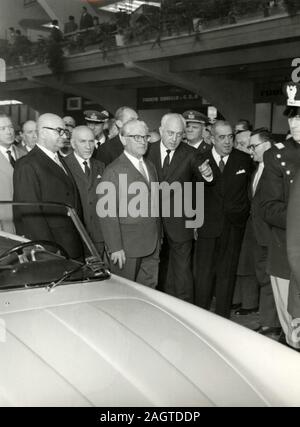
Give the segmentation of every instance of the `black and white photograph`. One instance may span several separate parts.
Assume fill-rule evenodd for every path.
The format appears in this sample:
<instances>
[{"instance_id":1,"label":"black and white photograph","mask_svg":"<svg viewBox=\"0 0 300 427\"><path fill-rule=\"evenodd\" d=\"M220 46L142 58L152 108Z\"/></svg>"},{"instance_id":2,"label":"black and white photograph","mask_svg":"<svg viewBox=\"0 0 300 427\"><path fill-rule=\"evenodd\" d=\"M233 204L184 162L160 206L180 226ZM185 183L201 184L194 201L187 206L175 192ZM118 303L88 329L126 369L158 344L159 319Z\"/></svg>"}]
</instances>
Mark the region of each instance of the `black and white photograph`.
<instances>
[{"instance_id":1,"label":"black and white photograph","mask_svg":"<svg viewBox=\"0 0 300 427\"><path fill-rule=\"evenodd\" d=\"M0 0L0 407L98 407L98 424L116 422L131 424L142 422L200 423L202 409L220 407L300 407L300 0Z\"/></svg>"}]
</instances>

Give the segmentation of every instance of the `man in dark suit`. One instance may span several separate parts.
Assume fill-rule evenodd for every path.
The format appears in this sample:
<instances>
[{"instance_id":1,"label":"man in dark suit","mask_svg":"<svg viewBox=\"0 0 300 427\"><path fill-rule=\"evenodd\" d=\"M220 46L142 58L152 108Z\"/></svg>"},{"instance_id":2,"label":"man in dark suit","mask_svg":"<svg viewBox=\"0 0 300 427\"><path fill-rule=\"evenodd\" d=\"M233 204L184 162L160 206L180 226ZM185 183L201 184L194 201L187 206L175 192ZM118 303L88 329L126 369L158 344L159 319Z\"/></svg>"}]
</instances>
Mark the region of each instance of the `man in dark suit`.
<instances>
[{"instance_id":1,"label":"man in dark suit","mask_svg":"<svg viewBox=\"0 0 300 427\"><path fill-rule=\"evenodd\" d=\"M34 148L24 157L17 162L15 166L13 179L14 185L14 202L53 202L62 203L72 206L81 216L81 205L79 195L71 173L61 157L57 153L63 146L66 133L62 119L54 114L44 114L38 118L38 141ZM16 227L17 233L32 240L41 239L56 242L64 247L71 257L79 259L82 255L82 246L80 238L71 220L67 215L66 209L58 207L19 207L15 208Z\"/></svg>"},{"instance_id":2,"label":"man in dark suit","mask_svg":"<svg viewBox=\"0 0 300 427\"><path fill-rule=\"evenodd\" d=\"M286 109L285 113L288 117L288 121L292 137L282 143L277 143L269 150L264 155L264 170L262 176L262 197L261 206L263 217L271 229L271 235L268 252L268 258L267 265L268 273L271 277L271 282L278 314L287 344L300 349L300 343L294 339L292 317L288 310L288 294L294 290L289 288L295 284L290 281L291 270L288 263L286 241L286 232L287 210L291 185L297 172L300 167L300 107L291 106Z\"/></svg>"},{"instance_id":3,"label":"man in dark suit","mask_svg":"<svg viewBox=\"0 0 300 427\"><path fill-rule=\"evenodd\" d=\"M209 123L208 118L203 114L197 111L189 110L185 112L184 111L183 116L186 122L186 135L187 143L191 146L196 149L198 154L202 154L211 149L212 147L204 141L203 137L203 133L205 125Z\"/></svg>"},{"instance_id":4,"label":"man in dark suit","mask_svg":"<svg viewBox=\"0 0 300 427\"><path fill-rule=\"evenodd\" d=\"M166 282L161 284L162 288L165 292L184 300L193 302L193 281L191 261L192 254L193 228L186 228L186 222L188 219L185 215L183 208L181 216L176 216L175 211L175 204L184 204L184 183L191 183L196 180L203 181L202 175L211 181L213 180L211 169L204 161L203 165L197 161L196 150L188 145L182 142L185 129L185 122L182 116L178 114L166 114L162 119L160 128L161 142L157 142L150 145L148 151L147 158L153 162L157 170L159 181L169 184L176 183L180 183L180 188L174 187L174 192L171 192L169 199L161 198L161 213L166 203L170 203L170 216L162 218L164 237L166 244L164 250L169 252L169 257L162 254L161 267L166 269L167 273ZM164 263L167 264L167 269Z\"/></svg>"},{"instance_id":5,"label":"man in dark suit","mask_svg":"<svg viewBox=\"0 0 300 427\"><path fill-rule=\"evenodd\" d=\"M109 165L105 170L97 192L101 195L97 204L97 212L99 216L106 246L111 254L112 272L118 275L150 287L155 288L157 284L160 241L160 222L158 217L153 214L152 206L155 206L155 188L150 184L157 183L157 175L153 164L143 158L148 146L148 128L144 122L137 120L132 120L123 126L120 136L125 152ZM137 191L143 199L146 205L140 206L142 213L138 212L137 192L133 193L129 188L138 187ZM108 207L113 203L114 207L106 213L107 197L106 192L113 187L113 195L109 194Z\"/></svg>"},{"instance_id":6,"label":"man in dark suit","mask_svg":"<svg viewBox=\"0 0 300 427\"><path fill-rule=\"evenodd\" d=\"M80 26L79 24L80 30L85 29L92 27L93 27L93 19L92 17L88 12L86 7L82 7L82 12L80 20Z\"/></svg>"},{"instance_id":7,"label":"man in dark suit","mask_svg":"<svg viewBox=\"0 0 300 427\"><path fill-rule=\"evenodd\" d=\"M198 231L198 237L195 245L194 262L195 286L195 301L197 305L206 309L210 309L215 282L216 308L216 313L224 317L229 317L234 287L235 278L241 245L245 226L249 213L249 203L247 189L251 174L252 162L250 156L233 148L233 133L230 124L224 121L217 121L212 127L213 149L200 156L202 162L208 161L211 166L215 179L215 185L205 186L204 203L204 224Z\"/></svg>"},{"instance_id":8,"label":"man in dark suit","mask_svg":"<svg viewBox=\"0 0 300 427\"><path fill-rule=\"evenodd\" d=\"M72 174L79 191L83 212L83 217L84 223L89 234L97 249L101 256L103 255L104 247L103 237L99 219L96 212L96 205L97 201L96 196L96 189L101 179L105 167L104 164L92 157L94 149L94 136L92 130L85 126L78 126L73 131L71 141L71 145L74 151L70 155L65 158L65 162Z\"/></svg>"},{"instance_id":9,"label":"man in dark suit","mask_svg":"<svg viewBox=\"0 0 300 427\"><path fill-rule=\"evenodd\" d=\"M277 314L270 278L267 272L267 259L268 247L270 240L270 229L263 219L261 209L262 192L261 179L264 167L263 156L265 152L271 148L273 142L270 133L264 129L257 129L251 133L249 149L252 154L253 159L258 165L252 176L249 192L250 192L251 204L250 224L252 228L254 236L253 247L249 250L253 253L255 274L260 288L259 309L259 319L260 327L258 331L262 334L275 338L280 334L281 329Z\"/></svg>"},{"instance_id":10,"label":"man in dark suit","mask_svg":"<svg viewBox=\"0 0 300 427\"><path fill-rule=\"evenodd\" d=\"M97 151L94 157L103 162L107 166L122 154L124 148L119 136L119 134L110 140L108 140L103 144L100 147ZM120 129L129 121L138 119L138 115L132 108L125 106L118 108L115 114L115 122L116 126Z\"/></svg>"}]
</instances>

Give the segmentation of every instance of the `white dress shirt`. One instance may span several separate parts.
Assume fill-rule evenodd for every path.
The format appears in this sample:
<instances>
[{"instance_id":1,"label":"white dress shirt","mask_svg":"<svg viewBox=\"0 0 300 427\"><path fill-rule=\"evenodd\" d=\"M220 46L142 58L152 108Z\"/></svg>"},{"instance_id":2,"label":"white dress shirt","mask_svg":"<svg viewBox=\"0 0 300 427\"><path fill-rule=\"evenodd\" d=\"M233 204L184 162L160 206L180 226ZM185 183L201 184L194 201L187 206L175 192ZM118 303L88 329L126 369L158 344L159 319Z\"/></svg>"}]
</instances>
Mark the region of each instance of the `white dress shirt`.
<instances>
[{"instance_id":1,"label":"white dress shirt","mask_svg":"<svg viewBox=\"0 0 300 427\"><path fill-rule=\"evenodd\" d=\"M161 163L162 168L163 166L163 164L166 156L168 155L167 150L168 150L162 142L160 144ZM170 162L171 163L173 156L175 152L175 150L171 150L169 154Z\"/></svg>"},{"instance_id":2,"label":"white dress shirt","mask_svg":"<svg viewBox=\"0 0 300 427\"><path fill-rule=\"evenodd\" d=\"M255 176L254 176L252 188L253 190L253 195L255 194L257 187L258 184L260 180L261 176L263 172L264 167L264 163L262 162L260 162L257 169Z\"/></svg>"},{"instance_id":3,"label":"white dress shirt","mask_svg":"<svg viewBox=\"0 0 300 427\"><path fill-rule=\"evenodd\" d=\"M212 154L215 161L217 165L218 167L221 159L221 156L219 155L215 149L215 147L213 147L212 150ZM229 156L229 155L222 157L224 164L225 166L228 160Z\"/></svg>"},{"instance_id":4,"label":"white dress shirt","mask_svg":"<svg viewBox=\"0 0 300 427\"><path fill-rule=\"evenodd\" d=\"M101 144L105 143L106 139L105 135L103 134L99 140L95 139L95 149L99 148L98 147L98 144L103 145Z\"/></svg>"},{"instance_id":5,"label":"white dress shirt","mask_svg":"<svg viewBox=\"0 0 300 427\"><path fill-rule=\"evenodd\" d=\"M188 141L187 142L188 145L196 149L198 149L201 144L203 141L203 139L202 139L199 141L194 144L193 144Z\"/></svg>"},{"instance_id":6,"label":"white dress shirt","mask_svg":"<svg viewBox=\"0 0 300 427\"><path fill-rule=\"evenodd\" d=\"M84 162L86 162L88 167L90 168L88 169L91 169L90 160L88 159L86 160L79 156L74 151L74 155L80 166L84 173L85 171L85 167Z\"/></svg>"},{"instance_id":7,"label":"white dress shirt","mask_svg":"<svg viewBox=\"0 0 300 427\"><path fill-rule=\"evenodd\" d=\"M7 160L9 162L10 162L9 157L7 153L7 150L10 150L11 152L11 154L14 160L16 160L16 155L13 145L9 146L10 147L5 147L1 145L0 146L0 151Z\"/></svg>"},{"instance_id":8,"label":"white dress shirt","mask_svg":"<svg viewBox=\"0 0 300 427\"><path fill-rule=\"evenodd\" d=\"M135 157L130 154L125 150L124 149L124 153L126 156L131 162L136 169L141 173L139 165L140 165L140 161L142 161L142 164L146 174L148 182L149 182L149 173L146 165L143 159L144 158L139 159Z\"/></svg>"},{"instance_id":9,"label":"white dress shirt","mask_svg":"<svg viewBox=\"0 0 300 427\"><path fill-rule=\"evenodd\" d=\"M60 160L58 156L57 152L55 153L50 150L49 150L43 146L39 145L41 144L36 144L38 147L39 148L53 161L64 170L64 171L67 175L67 172Z\"/></svg>"}]
</instances>

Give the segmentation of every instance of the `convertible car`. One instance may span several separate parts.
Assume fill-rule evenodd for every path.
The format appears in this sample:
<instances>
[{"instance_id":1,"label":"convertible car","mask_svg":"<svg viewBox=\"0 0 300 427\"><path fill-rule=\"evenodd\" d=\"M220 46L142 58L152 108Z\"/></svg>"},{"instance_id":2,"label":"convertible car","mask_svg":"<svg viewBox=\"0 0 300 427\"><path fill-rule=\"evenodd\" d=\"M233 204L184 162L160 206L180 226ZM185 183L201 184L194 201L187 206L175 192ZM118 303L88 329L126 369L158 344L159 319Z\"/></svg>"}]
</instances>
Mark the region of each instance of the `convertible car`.
<instances>
[{"instance_id":1,"label":"convertible car","mask_svg":"<svg viewBox=\"0 0 300 427\"><path fill-rule=\"evenodd\" d=\"M82 225L72 210L66 207L89 252L84 261L72 260L55 242L33 241L3 232L0 233L0 406L7 406L196 406L300 406L300 354L278 343L223 318L162 293L113 275L99 257Z\"/></svg>"}]
</instances>

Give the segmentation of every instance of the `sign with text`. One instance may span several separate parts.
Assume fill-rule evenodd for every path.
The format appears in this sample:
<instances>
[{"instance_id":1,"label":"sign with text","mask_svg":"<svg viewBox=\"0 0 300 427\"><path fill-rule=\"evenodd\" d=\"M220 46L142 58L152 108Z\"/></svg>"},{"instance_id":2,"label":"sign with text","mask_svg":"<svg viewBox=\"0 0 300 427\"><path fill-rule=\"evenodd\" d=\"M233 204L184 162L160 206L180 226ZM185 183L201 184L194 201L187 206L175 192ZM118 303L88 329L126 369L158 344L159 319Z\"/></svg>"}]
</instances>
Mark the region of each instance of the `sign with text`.
<instances>
[{"instance_id":1,"label":"sign with text","mask_svg":"<svg viewBox=\"0 0 300 427\"><path fill-rule=\"evenodd\" d=\"M138 89L137 108L142 110L145 109L173 108L184 108L188 109L200 107L202 106L202 97L199 95L177 87L167 86L160 87L154 87L142 88Z\"/></svg>"}]
</instances>

